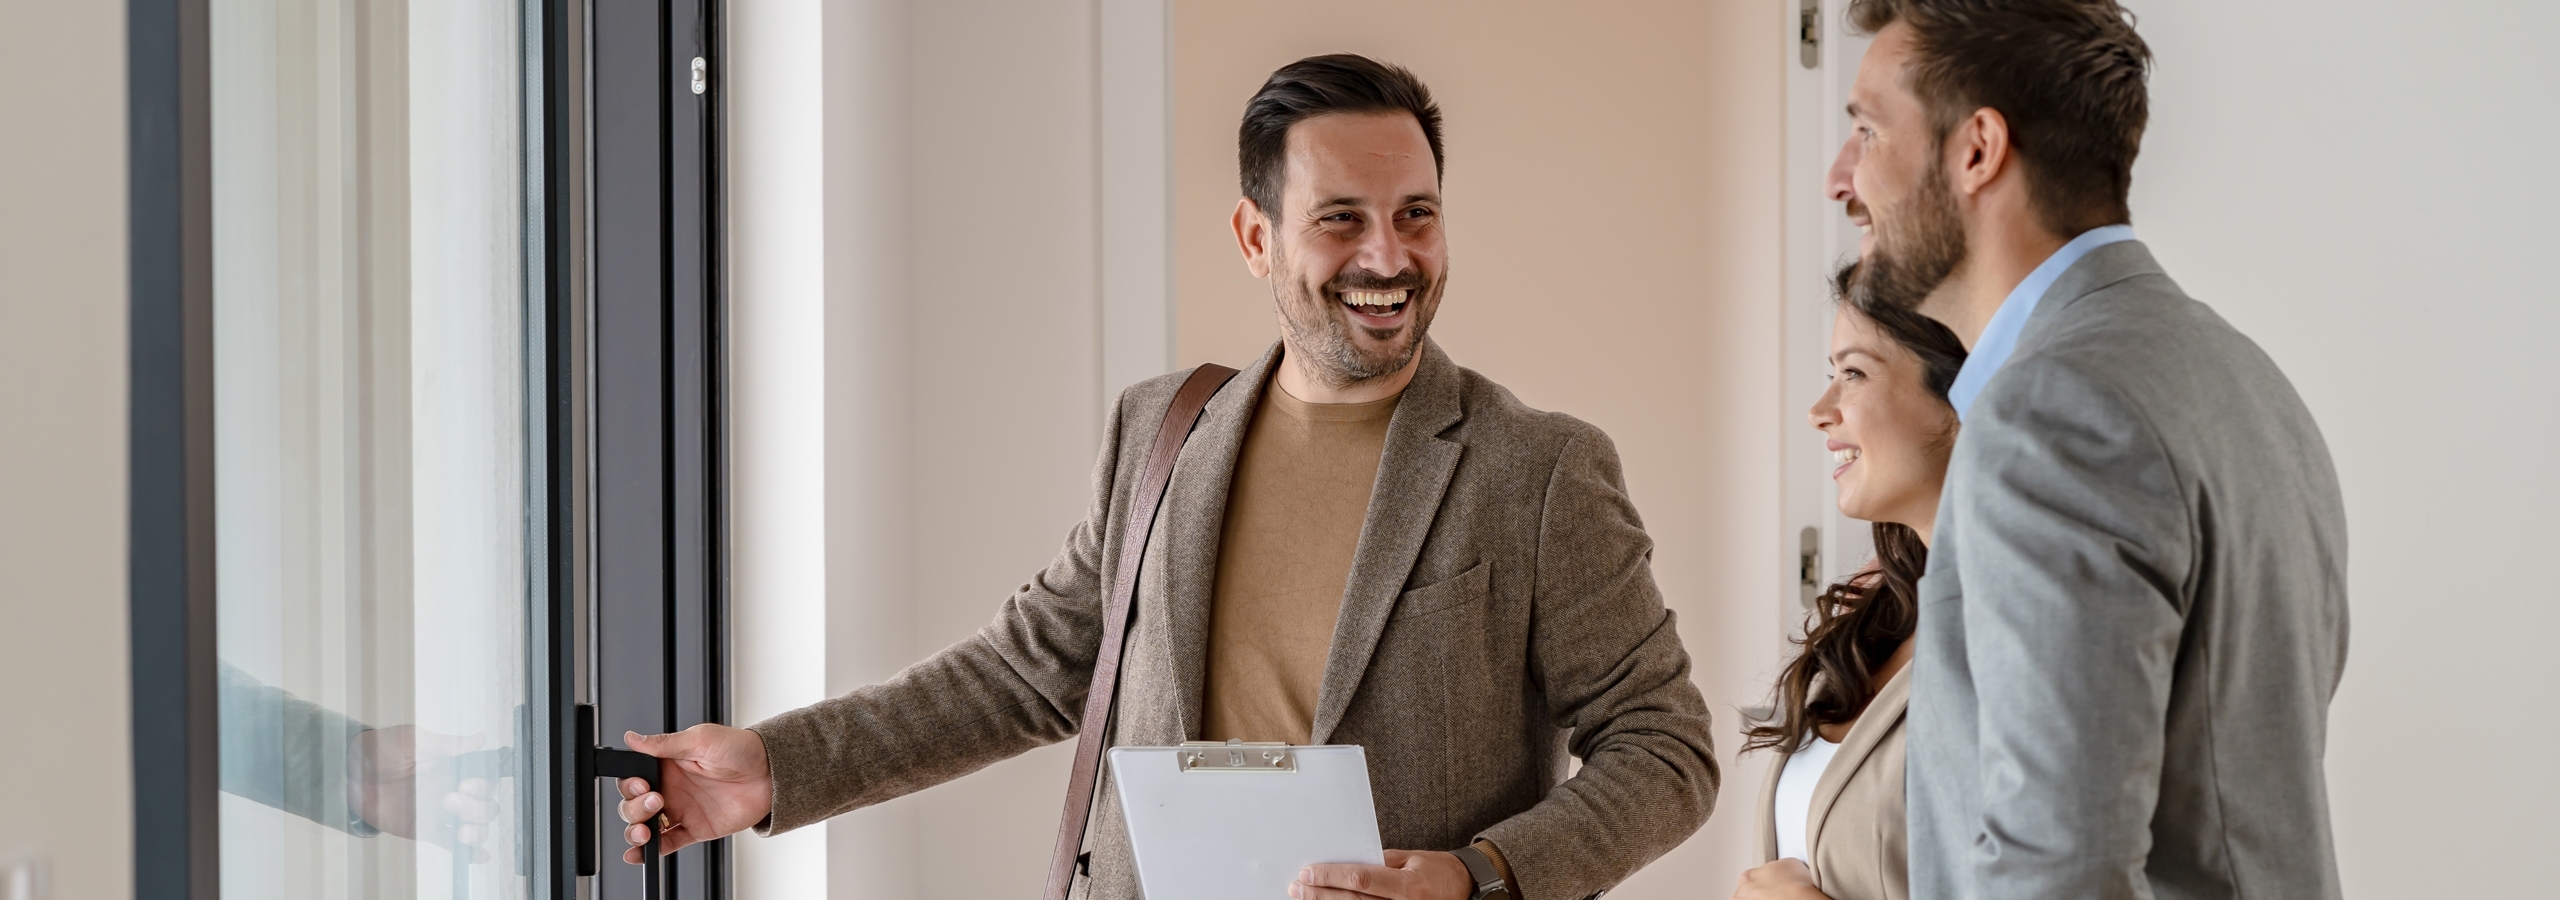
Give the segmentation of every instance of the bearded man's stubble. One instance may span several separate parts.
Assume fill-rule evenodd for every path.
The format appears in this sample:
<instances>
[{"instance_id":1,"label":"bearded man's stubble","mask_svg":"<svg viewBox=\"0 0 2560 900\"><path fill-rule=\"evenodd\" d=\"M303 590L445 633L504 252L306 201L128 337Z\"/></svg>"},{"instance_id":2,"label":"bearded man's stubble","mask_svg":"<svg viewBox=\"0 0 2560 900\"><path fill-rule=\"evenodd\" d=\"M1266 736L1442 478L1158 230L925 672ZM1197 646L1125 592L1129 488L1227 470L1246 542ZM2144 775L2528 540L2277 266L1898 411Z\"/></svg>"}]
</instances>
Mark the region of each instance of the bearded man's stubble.
<instances>
[{"instance_id":1,"label":"bearded man's stubble","mask_svg":"<svg viewBox=\"0 0 2560 900\"><path fill-rule=\"evenodd\" d=\"M1271 251L1273 292L1289 347L1304 354L1311 364L1309 373L1330 388L1346 388L1392 375L1410 364L1426 336L1448 278L1445 268L1437 279L1426 279L1419 271L1409 268L1390 277L1358 269L1343 271L1325 285L1309 288L1300 276L1284 244L1275 241ZM1396 330L1379 330L1356 325L1335 297L1346 290L1377 291L1412 290L1406 309L1410 316L1400 341ZM1355 327L1373 342L1394 342L1375 350L1365 350L1352 339Z\"/></svg>"},{"instance_id":2,"label":"bearded man's stubble","mask_svg":"<svg viewBox=\"0 0 2560 900\"><path fill-rule=\"evenodd\" d=\"M1968 247L1963 222L1957 210L1949 178L1942 166L1931 165L1911 195L1892 209L1877 208L1872 219L1878 237L1868 259L1860 260L1852 276L1849 295L1860 308L1916 311L1967 257Z\"/></svg>"}]
</instances>

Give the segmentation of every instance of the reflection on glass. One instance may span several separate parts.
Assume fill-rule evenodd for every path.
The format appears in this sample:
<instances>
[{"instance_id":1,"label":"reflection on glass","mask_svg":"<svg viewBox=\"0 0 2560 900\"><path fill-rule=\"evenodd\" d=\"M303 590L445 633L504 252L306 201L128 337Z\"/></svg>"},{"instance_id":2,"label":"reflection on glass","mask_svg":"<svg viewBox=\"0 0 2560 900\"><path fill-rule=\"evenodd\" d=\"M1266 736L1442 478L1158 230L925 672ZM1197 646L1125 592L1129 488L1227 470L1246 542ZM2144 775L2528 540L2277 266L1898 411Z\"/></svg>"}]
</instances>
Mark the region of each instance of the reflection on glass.
<instances>
[{"instance_id":1,"label":"reflection on glass","mask_svg":"<svg viewBox=\"0 0 2560 900\"><path fill-rule=\"evenodd\" d=\"M233 898L526 898L532 891L528 812L536 785L518 769L529 731L529 553L526 422L519 6L515 0L212 0L216 477L222 890Z\"/></svg>"}]
</instances>

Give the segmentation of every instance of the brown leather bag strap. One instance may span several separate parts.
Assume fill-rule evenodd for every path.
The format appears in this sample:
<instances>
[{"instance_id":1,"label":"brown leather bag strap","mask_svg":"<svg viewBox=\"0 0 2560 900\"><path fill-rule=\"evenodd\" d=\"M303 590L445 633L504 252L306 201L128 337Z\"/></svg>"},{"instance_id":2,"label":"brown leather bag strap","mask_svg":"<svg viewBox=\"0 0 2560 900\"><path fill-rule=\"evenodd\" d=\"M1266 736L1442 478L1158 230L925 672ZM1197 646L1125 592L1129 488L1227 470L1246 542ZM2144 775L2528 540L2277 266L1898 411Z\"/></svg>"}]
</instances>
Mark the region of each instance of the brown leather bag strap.
<instances>
[{"instance_id":1,"label":"brown leather bag strap","mask_svg":"<svg viewBox=\"0 0 2560 900\"><path fill-rule=\"evenodd\" d=\"M1166 412L1140 476L1104 616L1104 630L1079 730L1075 759L1044 895L1045 900L1065 900L1072 884L1098 783L1098 771L1113 717L1120 668L1127 632L1134 618L1138 575L1157 510L1167 489L1176 458L1207 402L1238 370L1213 364L1202 364L1182 384Z\"/></svg>"}]
</instances>

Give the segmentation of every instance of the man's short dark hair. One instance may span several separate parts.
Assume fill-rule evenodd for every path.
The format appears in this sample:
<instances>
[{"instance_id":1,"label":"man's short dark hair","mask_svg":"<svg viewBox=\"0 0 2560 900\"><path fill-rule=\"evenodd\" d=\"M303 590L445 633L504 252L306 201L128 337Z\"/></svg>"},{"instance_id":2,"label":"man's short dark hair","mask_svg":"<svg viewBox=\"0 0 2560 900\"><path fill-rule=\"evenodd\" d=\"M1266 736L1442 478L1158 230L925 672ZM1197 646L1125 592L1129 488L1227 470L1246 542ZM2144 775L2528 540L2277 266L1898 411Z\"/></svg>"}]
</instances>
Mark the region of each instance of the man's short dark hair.
<instances>
[{"instance_id":1,"label":"man's short dark hair","mask_svg":"<svg viewBox=\"0 0 2560 900\"><path fill-rule=\"evenodd\" d=\"M2117 0L1852 0L1846 12L1855 28L1873 34L1898 21L1911 27L1914 49L1904 77L1929 114L1941 142L1973 110L1988 107L2003 114L2039 220L2049 230L2066 238L2093 227L2130 221L2128 199L2132 169L2147 122L2147 77L2152 54Z\"/></svg>"},{"instance_id":2,"label":"man's short dark hair","mask_svg":"<svg viewBox=\"0 0 2560 900\"><path fill-rule=\"evenodd\" d=\"M1277 217L1284 178L1288 132L1299 121L1326 114L1406 113L1412 115L1421 127L1432 152L1436 178L1444 173L1441 115L1426 86L1407 69L1353 54L1332 54L1303 59L1276 70L1247 104L1239 134L1239 165L1242 193L1256 204L1265 216Z\"/></svg>"}]
</instances>

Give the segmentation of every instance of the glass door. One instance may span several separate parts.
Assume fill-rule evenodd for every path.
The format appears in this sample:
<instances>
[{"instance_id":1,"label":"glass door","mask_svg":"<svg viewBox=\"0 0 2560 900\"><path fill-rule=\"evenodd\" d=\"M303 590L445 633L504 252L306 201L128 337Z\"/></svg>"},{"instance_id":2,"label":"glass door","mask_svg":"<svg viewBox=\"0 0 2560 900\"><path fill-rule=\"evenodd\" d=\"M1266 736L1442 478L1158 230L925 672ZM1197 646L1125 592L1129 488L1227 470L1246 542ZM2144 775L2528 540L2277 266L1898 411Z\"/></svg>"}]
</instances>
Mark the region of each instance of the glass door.
<instances>
[{"instance_id":1,"label":"glass door","mask_svg":"<svg viewBox=\"0 0 2560 900\"><path fill-rule=\"evenodd\" d=\"M136 898L716 899L727 894L724 848L717 843L662 863L654 888L617 860L622 844L594 751L627 730L670 731L725 715L716 3L706 0L134 0L128 11L132 229L130 537Z\"/></svg>"},{"instance_id":2,"label":"glass door","mask_svg":"<svg viewBox=\"0 0 2560 900\"><path fill-rule=\"evenodd\" d=\"M210 186L213 562L220 895L251 898L522 898L550 896L553 691L544 432L540 418L546 340L538 169L528 165L527 108L528 6L517 0L211 0L206 7Z\"/></svg>"}]
</instances>

